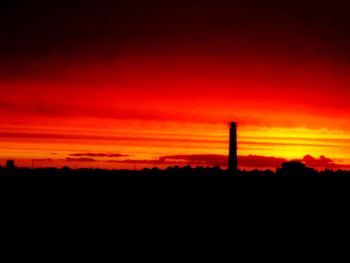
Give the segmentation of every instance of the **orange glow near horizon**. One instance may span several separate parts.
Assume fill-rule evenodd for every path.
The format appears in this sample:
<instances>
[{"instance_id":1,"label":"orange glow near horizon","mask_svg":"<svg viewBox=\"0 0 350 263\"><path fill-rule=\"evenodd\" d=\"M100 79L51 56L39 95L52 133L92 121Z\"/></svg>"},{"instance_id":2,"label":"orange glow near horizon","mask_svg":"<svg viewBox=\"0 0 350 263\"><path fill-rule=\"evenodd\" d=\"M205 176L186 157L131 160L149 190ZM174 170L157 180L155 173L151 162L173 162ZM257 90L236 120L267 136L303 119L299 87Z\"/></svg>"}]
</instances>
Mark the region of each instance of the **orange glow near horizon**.
<instances>
[{"instance_id":1,"label":"orange glow near horizon","mask_svg":"<svg viewBox=\"0 0 350 263\"><path fill-rule=\"evenodd\" d=\"M87 64L81 63L58 67L57 72L46 73L45 77L35 76L29 78L1 81L1 88L3 95L0 99L0 165L7 159L15 159L19 165L31 166L33 159L35 167L56 166L118 168L139 169L144 167L167 166L156 162L161 156L188 155L228 155L228 121L239 121L239 156L253 155L289 159L301 159L308 154L316 157L325 156L340 164L350 165L350 131L348 99L349 70L342 68L342 73L337 73L338 67L333 68L327 64L312 63L308 66L292 66L286 62L282 66L257 60L253 67L240 67L242 60L236 61L237 66L229 66L234 63L212 58L203 59L195 58L162 58L152 59L146 57L138 60L127 58L105 64ZM73 158L74 154L89 154L120 154L126 156L114 157Z\"/></svg>"}]
</instances>

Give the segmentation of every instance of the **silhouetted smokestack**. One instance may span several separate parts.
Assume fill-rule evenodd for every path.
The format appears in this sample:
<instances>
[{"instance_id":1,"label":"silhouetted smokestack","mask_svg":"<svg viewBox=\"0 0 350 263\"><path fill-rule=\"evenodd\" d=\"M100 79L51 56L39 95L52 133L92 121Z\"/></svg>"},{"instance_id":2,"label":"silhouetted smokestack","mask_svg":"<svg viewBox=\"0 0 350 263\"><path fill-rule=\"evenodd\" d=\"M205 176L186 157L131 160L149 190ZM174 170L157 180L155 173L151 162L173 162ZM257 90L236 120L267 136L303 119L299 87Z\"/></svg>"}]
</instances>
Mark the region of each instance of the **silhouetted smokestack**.
<instances>
[{"instance_id":1,"label":"silhouetted smokestack","mask_svg":"<svg viewBox=\"0 0 350 263\"><path fill-rule=\"evenodd\" d=\"M238 170L237 149L237 123L233 122L230 125L230 135L229 154L229 158L228 163L229 171L233 173L237 171Z\"/></svg>"}]
</instances>

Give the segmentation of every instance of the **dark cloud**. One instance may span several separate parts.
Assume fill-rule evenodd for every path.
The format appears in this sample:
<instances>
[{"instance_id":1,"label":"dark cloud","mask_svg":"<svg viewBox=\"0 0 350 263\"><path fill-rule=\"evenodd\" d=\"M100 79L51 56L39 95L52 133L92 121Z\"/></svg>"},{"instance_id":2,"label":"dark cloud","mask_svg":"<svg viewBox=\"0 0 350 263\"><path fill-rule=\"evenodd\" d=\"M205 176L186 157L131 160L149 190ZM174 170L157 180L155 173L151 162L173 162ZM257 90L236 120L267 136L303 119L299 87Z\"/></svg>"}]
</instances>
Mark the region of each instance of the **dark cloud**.
<instances>
[{"instance_id":1,"label":"dark cloud","mask_svg":"<svg viewBox=\"0 0 350 263\"><path fill-rule=\"evenodd\" d=\"M344 165L337 163L336 163L331 159L324 156L320 156L319 158L316 158L310 155L306 155L303 159L299 160L296 160L305 163L306 166L311 167L317 169L329 169L333 170L344 169L350 169L350 165Z\"/></svg>"},{"instance_id":2,"label":"dark cloud","mask_svg":"<svg viewBox=\"0 0 350 263\"><path fill-rule=\"evenodd\" d=\"M286 162L287 160L282 158L270 157L251 155L249 156L240 156L239 159L239 165L243 167L258 168L276 168L281 167L282 163Z\"/></svg>"},{"instance_id":3,"label":"dark cloud","mask_svg":"<svg viewBox=\"0 0 350 263\"><path fill-rule=\"evenodd\" d=\"M74 154L70 154L69 156L74 157L101 157L114 158L127 157L128 155L119 154L103 153L78 153Z\"/></svg>"},{"instance_id":4,"label":"dark cloud","mask_svg":"<svg viewBox=\"0 0 350 263\"><path fill-rule=\"evenodd\" d=\"M312 167L328 167L333 166L335 165L334 161L330 159L325 157L326 156L321 156L318 158L314 158L314 157L310 155L306 155L301 161L305 163L307 166Z\"/></svg>"}]
</instances>

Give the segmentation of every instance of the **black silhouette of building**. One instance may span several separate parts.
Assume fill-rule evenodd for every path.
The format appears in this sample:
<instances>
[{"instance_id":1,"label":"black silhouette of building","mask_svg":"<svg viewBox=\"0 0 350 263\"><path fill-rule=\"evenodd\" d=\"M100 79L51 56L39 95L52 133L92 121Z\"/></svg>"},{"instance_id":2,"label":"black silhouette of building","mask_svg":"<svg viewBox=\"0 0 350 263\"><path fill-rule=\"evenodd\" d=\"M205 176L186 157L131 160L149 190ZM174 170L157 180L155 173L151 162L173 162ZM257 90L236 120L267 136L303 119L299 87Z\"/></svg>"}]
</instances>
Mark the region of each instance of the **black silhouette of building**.
<instances>
[{"instance_id":1,"label":"black silhouette of building","mask_svg":"<svg viewBox=\"0 0 350 263\"><path fill-rule=\"evenodd\" d=\"M282 164L282 168L278 169L277 171L277 175L290 176L300 176L315 175L316 173L316 171L314 169L306 167L307 166L303 163L295 161L291 161L293 162L287 162Z\"/></svg>"},{"instance_id":2,"label":"black silhouette of building","mask_svg":"<svg viewBox=\"0 0 350 263\"><path fill-rule=\"evenodd\" d=\"M15 169L15 162L13 160L10 160L6 161L6 168L7 170L11 170Z\"/></svg>"},{"instance_id":3,"label":"black silhouette of building","mask_svg":"<svg viewBox=\"0 0 350 263\"><path fill-rule=\"evenodd\" d=\"M237 172L238 168L238 164L237 147L237 123L233 122L230 125L230 134L229 153L229 157L228 164L229 172L233 173Z\"/></svg>"}]
</instances>

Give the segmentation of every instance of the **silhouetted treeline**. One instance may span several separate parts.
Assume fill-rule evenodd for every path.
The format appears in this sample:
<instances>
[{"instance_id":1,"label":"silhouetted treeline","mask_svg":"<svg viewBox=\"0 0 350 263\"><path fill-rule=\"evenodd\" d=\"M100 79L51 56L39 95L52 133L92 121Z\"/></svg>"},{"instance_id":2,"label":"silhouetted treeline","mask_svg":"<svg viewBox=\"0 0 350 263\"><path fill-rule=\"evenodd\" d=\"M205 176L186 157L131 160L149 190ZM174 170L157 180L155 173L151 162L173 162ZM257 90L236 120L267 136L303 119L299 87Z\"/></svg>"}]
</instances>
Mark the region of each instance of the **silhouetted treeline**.
<instances>
[{"instance_id":1,"label":"silhouetted treeline","mask_svg":"<svg viewBox=\"0 0 350 263\"><path fill-rule=\"evenodd\" d=\"M114 170L92 169L72 169L65 167L61 169L51 168L40 168L36 169L20 168L8 169L0 167L0 176L20 176L18 177L26 176L40 176L63 177L143 177L220 177L231 176L254 177L269 177L292 176L320 176L324 177L333 176L350 176L350 171L332 171L328 170L320 172L310 169L300 171L291 169L289 170L279 169L276 173L270 170L262 171L257 170L251 171L245 171L229 172L218 167L212 168L206 168L204 167L192 168L188 166L183 168L177 167L170 167L164 170L156 168L150 169L144 169L139 171L133 170Z\"/></svg>"}]
</instances>

